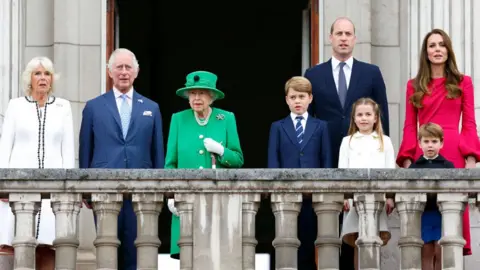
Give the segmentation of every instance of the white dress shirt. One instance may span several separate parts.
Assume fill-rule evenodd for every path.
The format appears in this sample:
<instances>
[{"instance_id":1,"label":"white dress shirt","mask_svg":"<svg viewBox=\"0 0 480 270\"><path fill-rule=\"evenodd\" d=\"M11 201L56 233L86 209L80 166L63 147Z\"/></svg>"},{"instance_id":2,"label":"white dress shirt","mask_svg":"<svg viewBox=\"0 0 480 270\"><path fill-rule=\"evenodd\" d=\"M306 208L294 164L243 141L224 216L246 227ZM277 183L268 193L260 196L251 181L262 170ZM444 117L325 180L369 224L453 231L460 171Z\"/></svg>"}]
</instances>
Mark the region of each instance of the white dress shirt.
<instances>
[{"instance_id":1,"label":"white dress shirt","mask_svg":"<svg viewBox=\"0 0 480 270\"><path fill-rule=\"evenodd\" d=\"M121 103L122 105L123 100L121 96L124 94L114 87L113 89L116 102L118 111L120 114ZM129 105L131 111L132 108L133 92L133 88L132 88L126 93L125 93L127 97L127 102Z\"/></svg>"},{"instance_id":2,"label":"white dress shirt","mask_svg":"<svg viewBox=\"0 0 480 270\"><path fill-rule=\"evenodd\" d=\"M353 57L351 57L345 61L345 65L343 69L345 76L347 88L348 90L352 72L353 62ZM340 65L341 61L332 56L331 62L332 64L332 68L335 84L338 92L338 85L339 77Z\"/></svg>"},{"instance_id":3,"label":"white dress shirt","mask_svg":"<svg viewBox=\"0 0 480 270\"><path fill-rule=\"evenodd\" d=\"M380 136L375 132L365 135L358 132L352 135L344 137L340 146L339 161L338 168L395 168L395 158L394 149L391 140L388 136L383 135L384 149L380 152Z\"/></svg>"},{"instance_id":4,"label":"white dress shirt","mask_svg":"<svg viewBox=\"0 0 480 270\"><path fill-rule=\"evenodd\" d=\"M305 133L306 127L306 122L308 118L308 112L305 112L305 113L300 116L304 116L303 117L302 121L301 119L301 124L303 128L303 129ZM292 113L290 115L293 122L294 128L296 127L298 119L297 121L296 117L299 116L301 115L299 115Z\"/></svg>"}]
</instances>

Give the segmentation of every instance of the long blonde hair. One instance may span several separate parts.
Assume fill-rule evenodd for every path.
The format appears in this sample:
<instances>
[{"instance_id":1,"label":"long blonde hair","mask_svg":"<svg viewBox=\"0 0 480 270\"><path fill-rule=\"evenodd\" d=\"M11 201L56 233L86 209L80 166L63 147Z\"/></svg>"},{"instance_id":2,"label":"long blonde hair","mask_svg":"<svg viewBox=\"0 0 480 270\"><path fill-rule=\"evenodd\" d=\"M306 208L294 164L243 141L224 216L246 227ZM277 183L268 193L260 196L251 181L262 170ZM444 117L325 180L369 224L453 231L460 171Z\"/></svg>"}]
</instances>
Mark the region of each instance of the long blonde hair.
<instances>
[{"instance_id":1,"label":"long blonde hair","mask_svg":"<svg viewBox=\"0 0 480 270\"><path fill-rule=\"evenodd\" d=\"M373 124L373 129L378 135L380 139L380 152L384 152L384 140L383 136L384 136L383 132L380 107L373 99L369 98L359 98L352 106L350 124L348 132L350 139L349 144L352 138L355 133L359 131L359 129L355 123L356 108L361 105L368 105L372 106L375 116L377 121Z\"/></svg>"},{"instance_id":2,"label":"long blonde hair","mask_svg":"<svg viewBox=\"0 0 480 270\"><path fill-rule=\"evenodd\" d=\"M447 59L445 63L445 73L444 75L446 79L445 83L445 87L447 91L447 99L454 99L462 95L462 91L458 84L463 80L463 76L458 69L456 62L456 58L452 46L451 38L441 29L434 29L425 35L423 40L420 55L418 72L413 82L413 86L415 90L414 94L410 96L409 101L411 103L417 108L422 108L423 106L422 101L425 94L430 94L428 87L432 79L431 70L431 64L428 58L427 48L428 46L428 39L435 34L442 36L444 46L447 50Z\"/></svg>"}]
</instances>

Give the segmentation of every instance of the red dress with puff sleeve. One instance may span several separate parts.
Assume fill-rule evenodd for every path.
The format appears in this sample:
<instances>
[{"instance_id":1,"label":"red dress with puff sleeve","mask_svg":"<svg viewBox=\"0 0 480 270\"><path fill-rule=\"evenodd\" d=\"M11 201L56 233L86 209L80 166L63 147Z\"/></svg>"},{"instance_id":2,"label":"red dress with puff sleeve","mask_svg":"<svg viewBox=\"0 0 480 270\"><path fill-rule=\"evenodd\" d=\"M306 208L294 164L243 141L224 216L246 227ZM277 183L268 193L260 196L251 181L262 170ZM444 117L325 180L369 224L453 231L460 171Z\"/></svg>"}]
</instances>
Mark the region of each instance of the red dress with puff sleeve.
<instances>
[{"instance_id":1,"label":"red dress with puff sleeve","mask_svg":"<svg viewBox=\"0 0 480 270\"><path fill-rule=\"evenodd\" d=\"M420 125L430 122L436 123L442 127L444 132L444 146L440 151L441 155L454 164L456 168L465 168L467 156L473 156L478 161L480 161L480 142L477 133L474 109L474 92L471 77L464 76L459 85L462 90L462 94L459 98L451 99L447 99L447 91L445 87L445 78L439 78L433 79L429 85L430 95L425 94L422 101L423 107L418 109L411 104L409 100L414 91L413 80L410 80L407 85L406 104L406 114L403 132L403 138L396 161L399 166L403 168L403 162L407 159L414 161L418 159L422 154L422 150L418 147L417 130L417 123ZM471 255L469 211L467 206L464 211L463 224L463 234L466 241L464 249L464 255ZM459 131L460 118L462 118L462 123L461 131Z\"/></svg>"}]
</instances>

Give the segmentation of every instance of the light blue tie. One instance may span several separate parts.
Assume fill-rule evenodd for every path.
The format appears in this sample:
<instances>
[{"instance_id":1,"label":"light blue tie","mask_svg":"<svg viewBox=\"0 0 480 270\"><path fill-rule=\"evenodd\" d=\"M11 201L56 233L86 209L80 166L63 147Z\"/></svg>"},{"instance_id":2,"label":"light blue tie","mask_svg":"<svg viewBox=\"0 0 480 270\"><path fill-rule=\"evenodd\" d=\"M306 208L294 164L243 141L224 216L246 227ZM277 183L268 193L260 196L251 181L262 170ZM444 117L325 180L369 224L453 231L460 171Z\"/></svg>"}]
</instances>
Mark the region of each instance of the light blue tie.
<instances>
[{"instance_id":1,"label":"light blue tie","mask_svg":"<svg viewBox=\"0 0 480 270\"><path fill-rule=\"evenodd\" d=\"M131 115L131 110L127 100L128 98L126 94L124 94L120 96L122 98L122 102L120 108L120 114L122 129L124 139L126 138L128 131Z\"/></svg>"},{"instance_id":2,"label":"light blue tie","mask_svg":"<svg viewBox=\"0 0 480 270\"><path fill-rule=\"evenodd\" d=\"M304 133L303 127L300 121L304 119L303 116L297 116L296 118L297 122L295 127L297 139L297 140L300 145L303 141L303 137Z\"/></svg>"},{"instance_id":3,"label":"light blue tie","mask_svg":"<svg viewBox=\"0 0 480 270\"><path fill-rule=\"evenodd\" d=\"M339 64L340 68L339 72L338 89L338 93L339 97L342 107L344 107L347 94L347 86L345 74L343 69L346 63L344 62L342 62Z\"/></svg>"}]
</instances>

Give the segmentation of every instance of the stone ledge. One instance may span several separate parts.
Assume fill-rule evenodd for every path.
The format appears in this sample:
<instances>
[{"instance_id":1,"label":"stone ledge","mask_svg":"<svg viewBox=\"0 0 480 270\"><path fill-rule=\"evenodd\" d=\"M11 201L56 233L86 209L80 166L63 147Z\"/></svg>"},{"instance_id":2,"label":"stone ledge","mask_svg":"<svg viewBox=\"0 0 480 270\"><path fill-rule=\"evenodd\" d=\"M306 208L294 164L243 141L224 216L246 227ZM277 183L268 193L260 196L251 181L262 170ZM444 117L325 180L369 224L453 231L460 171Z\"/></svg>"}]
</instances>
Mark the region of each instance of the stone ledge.
<instances>
[{"instance_id":1,"label":"stone ledge","mask_svg":"<svg viewBox=\"0 0 480 270\"><path fill-rule=\"evenodd\" d=\"M332 180L450 180L454 179L459 180L475 180L480 179L480 170L472 169L437 169L433 170L419 169L215 169L148 169L0 169L0 180L56 180L60 179L65 180L116 180L120 179L127 180L210 180L223 181L221 180L237 181L260 180L301 180L305 181Z\"/></svg>"},{"instance_id":2,"label":"stone ledge","mask_svg":"<svg viewBox=\"0 0 480 270\"><path fill-rule=\"evenodd\" d=\"M19 193L54 193L61 192L94 193L201 193L209 192L220 193L327 193L351 193L360 192L387 193L435 192L476 193L480 191L480 170L470 169L443 169L429 170L397 169L258 169L179 170L106 169L47 169L43 170L35 169L0 169L0 193L5 194L14 192Z\"/></svg>"}]
</instances>

